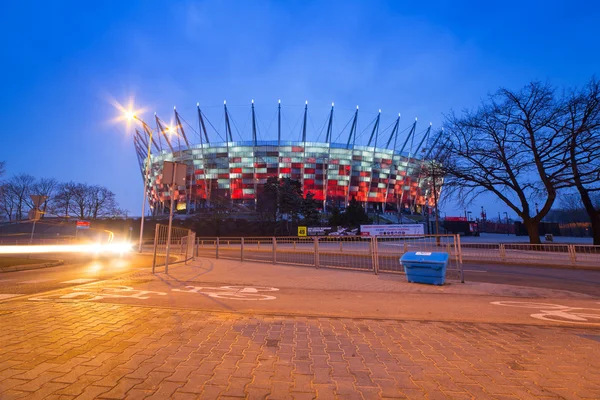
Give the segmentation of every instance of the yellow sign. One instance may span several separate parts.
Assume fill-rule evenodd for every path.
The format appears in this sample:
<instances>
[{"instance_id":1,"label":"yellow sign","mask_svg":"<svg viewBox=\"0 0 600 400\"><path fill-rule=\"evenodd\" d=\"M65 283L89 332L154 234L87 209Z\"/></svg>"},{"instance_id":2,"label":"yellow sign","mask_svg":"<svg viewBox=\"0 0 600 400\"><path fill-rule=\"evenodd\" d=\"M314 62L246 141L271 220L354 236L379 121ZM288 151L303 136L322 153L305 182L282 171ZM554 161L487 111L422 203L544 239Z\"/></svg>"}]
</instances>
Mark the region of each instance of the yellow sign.
<instances>
[{"instance_id":1,"label":"yellow sign","mask_svg":"<svg viewBox=\"0 0 600 400\"><path fill-rule=\"evenodd\" d=\"M303 226L299 226L298 229L298 236L303 237L307 236L307 227Z\"/></svg>"}]
</instances>

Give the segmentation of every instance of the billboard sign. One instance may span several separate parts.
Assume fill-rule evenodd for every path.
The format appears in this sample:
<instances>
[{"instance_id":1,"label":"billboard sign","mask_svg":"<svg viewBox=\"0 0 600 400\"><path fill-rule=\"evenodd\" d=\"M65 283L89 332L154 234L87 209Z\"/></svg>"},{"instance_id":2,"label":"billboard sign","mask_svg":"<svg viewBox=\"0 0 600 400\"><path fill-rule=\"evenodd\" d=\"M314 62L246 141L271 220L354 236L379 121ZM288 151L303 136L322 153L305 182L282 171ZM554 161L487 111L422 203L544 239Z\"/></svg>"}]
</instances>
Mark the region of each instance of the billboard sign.
<instances>
[{"instance_id":1,"label":"billboard sign","mask_svg":"<svg viewBox=\"0 0 600 400\"><path fill-rule=\"evenodd\" d=\"M91 224L90 221L78 220L76 223L76 229L89 229Z\"/></svg>"},{"instance_id":2,"label":"billboard sign","mask_svg":"<svg viewBox=\"0 0 600 400\"><path fill-rule=\"evenodd\" d=\"M424 228L423 224L393 224L389 225L361 225L361 236L391 236L414 235L424 235Z\"/></svg>"}]
</instances>

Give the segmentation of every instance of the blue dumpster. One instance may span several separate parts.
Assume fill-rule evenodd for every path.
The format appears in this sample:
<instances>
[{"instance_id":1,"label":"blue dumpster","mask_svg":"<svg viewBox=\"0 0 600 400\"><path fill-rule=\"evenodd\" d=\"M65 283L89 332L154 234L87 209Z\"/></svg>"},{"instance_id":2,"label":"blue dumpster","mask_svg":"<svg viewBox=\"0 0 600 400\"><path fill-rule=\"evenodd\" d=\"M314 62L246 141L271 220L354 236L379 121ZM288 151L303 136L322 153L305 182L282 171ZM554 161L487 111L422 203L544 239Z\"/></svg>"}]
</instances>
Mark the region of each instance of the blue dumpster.
<instances>
[{"instance_id":1,"label":"blue dumpster","mask_svg":"<svg viewBox=\"0 0 600 400\"><path fill-rule=\"evenodd\" d=\"M440 252L407 252L399 259L404 268L408 282L431 284L438 285L443 285L445 281L446 270L449 258L448 253Z\"/></svg>"}]
</instances>

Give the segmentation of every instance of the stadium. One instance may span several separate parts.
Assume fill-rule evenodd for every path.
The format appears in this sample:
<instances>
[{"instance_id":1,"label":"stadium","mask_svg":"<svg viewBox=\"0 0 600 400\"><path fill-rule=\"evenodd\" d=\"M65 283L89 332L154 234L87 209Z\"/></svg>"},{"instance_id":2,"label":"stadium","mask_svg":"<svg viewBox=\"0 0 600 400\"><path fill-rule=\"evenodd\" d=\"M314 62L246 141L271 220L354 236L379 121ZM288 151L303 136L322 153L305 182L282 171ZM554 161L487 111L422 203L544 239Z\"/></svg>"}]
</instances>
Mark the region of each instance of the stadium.
<instances>
[{"instance_id":1,"label":"stadium","mask_svg":"<svg viewBox=\"0 0 600 400\"><path fill-rule=\"evenodd\" d=\"M168 212L171 194L168 185L163 184L162 171L164 160L187 164L187 185L175 187L176 209L181 213L195 213L220 201L242 210L254 210L268 177L289 178L300 182L304 197L309 193L322 205L323 212L331 207L345 208L352 199L362 203L366 209L381 212L423 213L434 204L433 187L439 193L441 181L432 186L432 178L423 173L423 166L435 158L433 150L441 137L441 131L433 135L431 124L421 131L417 131L417 119L402 128L400 113L389 121L389 125L384 127L381 110L367 118L369 122L361 127L358 106L351 111L345 110L348 118L342 120L344 128L336 129L338 120L333 103L324 115L320 131L312 122L307 102L291 113L298 123L293 127L288 123L280 101L267 128L258 118L253 100L247 112L247 121L241 131L236 124L226 102L219 108L218 129L198 103L193 120L186 120L175 107L169 124L155 114L155 129L140 119L142 129L135 131L134 144L143 179L147 174L148 199L154 216ZM265 133L271 136L271 140L266 140Z\"/></svg>"}]
</instances>

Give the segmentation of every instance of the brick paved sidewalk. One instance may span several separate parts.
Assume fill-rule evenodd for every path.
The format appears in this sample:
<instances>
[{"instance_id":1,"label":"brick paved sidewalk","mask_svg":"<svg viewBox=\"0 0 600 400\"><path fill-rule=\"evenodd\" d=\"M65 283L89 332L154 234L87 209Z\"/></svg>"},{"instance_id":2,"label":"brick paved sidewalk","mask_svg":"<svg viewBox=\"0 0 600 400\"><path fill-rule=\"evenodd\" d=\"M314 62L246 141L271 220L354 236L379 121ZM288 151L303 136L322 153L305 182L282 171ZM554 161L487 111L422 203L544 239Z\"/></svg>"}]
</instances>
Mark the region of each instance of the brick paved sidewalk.
<instances>
[{"instance_id":1,"label":"brick paved sidewalk","mask_svg":"<svg viewBox=\"0 0 600 400\"><path fill-rule=\"evenodd\" d=\"M0 398L57 399L186 398L330 398L367 399L384 398L477 399L600 398L600 342L593 340L600 335L599 330L493 324L413 322L355 319L268 317L83 302L71 303L17 301L0 304Z\"/></svg>"}]
</instances>

